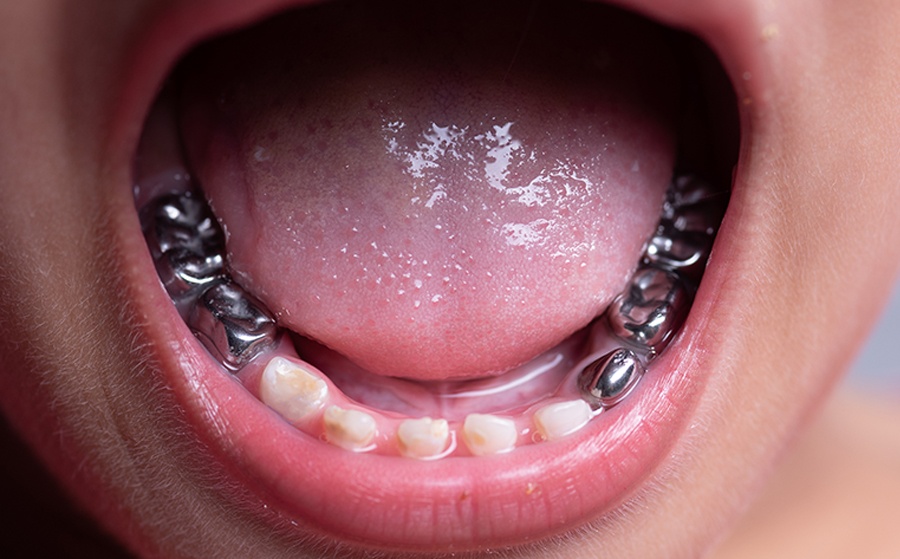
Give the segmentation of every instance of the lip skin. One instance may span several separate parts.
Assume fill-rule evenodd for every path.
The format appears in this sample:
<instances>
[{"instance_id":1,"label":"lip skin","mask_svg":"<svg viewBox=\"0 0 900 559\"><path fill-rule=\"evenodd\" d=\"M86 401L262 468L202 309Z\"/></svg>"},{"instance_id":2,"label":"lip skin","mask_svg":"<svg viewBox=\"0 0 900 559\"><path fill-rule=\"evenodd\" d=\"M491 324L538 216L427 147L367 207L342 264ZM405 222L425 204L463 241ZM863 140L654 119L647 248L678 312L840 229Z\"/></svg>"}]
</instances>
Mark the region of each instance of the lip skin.
<instances>
[{"instance_id":1,"label":"lip skin","mask_svg":"<svg viewBox=\"0 0 900 559\"><path fill-rule=\"evenodd\" d=\"M811 1L766 9L748 2L625 2L621 4L697 34L712 46L735 85L743 130L730 207L685 328L628 400L580 433L549 446L533 445L492 460L418 462L355 455L305 440L215 367L180 321L152 272L129 192L131 163L144 115L176 56L201 38L282 8L287 2L191 2L116 6L123 27L90 25L109 6L88 3L61 36L52 19L27 6L3 6L0 21L25 21L46 32L48 45L22 54L36 72L5 63L2 83L16 83L34 96L12 96L2 116L8 127L0 146L5 203L0 209L0 288L0 351L4 365L0 398L4 412L73 495L134 552L150 556L314 556L369 547L425 553L434 547L473 552L514 545L519 556L540 556L550 548L570 556L697 556L710 546L750 498L787 439L814 408L846 362L886 293L900 257L900 233L896 225L899 190L878 189L898 175L899 140L887 131L900 129L900 118L890 99L900 71L889 63L900 42L892 33L862 34L858 29L896 29L900 15L881 18L836 2L822 6ZM7 25L0 34L0 52L28 39ZM848 63L846 58L866 56L881 73ZM847 90L842 83L869 79L869 88ZM445 511L433 512L433 503L454 503ZM61 133L53 121L70 122L72 127ZM422 492L421 477L435 481ZM863 222L878 235L859 232ZM22 137L14 150L5 141Z\"/></svg>"}]
</instances>

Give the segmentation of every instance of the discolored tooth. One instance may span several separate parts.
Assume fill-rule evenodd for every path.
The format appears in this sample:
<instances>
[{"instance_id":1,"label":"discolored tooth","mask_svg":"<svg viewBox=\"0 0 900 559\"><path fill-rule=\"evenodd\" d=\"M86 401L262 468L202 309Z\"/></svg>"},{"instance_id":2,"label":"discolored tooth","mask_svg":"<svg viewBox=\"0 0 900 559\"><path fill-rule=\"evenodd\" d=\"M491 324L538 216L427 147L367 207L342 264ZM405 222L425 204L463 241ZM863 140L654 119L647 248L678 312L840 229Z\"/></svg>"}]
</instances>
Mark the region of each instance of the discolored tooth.
<instances>
[{"instance_id":1,"label":"discolored tooth","mask_svg":"<svg viewBox=\"0 0 900 559\"><path fill-rule=\"evenodd\" d=\"M649 351L651 357L658 354L666 347L682 324L691 306L691 298L678 276L670 272L652 267L645 267L637 271L633 277L627 290L613 301L608 310L608 321L613 334L633 345Z\"/></svg>"},{"instance_id":2,"label":"discolored tooth","mask_svg":"<svg viewBox=\"0 0 900 559\"><path fill-rule=\"evenodd\" d=\"M620 348L610 352L586 366L580 374L579 387L586 401L593 406L609 407L618 403L627 396L646 371L635 353L625 348Z\"/></svg>"},{"instance_id":3,"label":"discolored tooth","mask_svg":"<svg viewBox=\"0 0 900 559\"><path fill-rule=\"evenodd\" d=\"M589 404L582 399L578 399L550 404L539 409L533 416L535 425L541 435L547 440L556 440L579 430L587 424L592 416L593 412Z\"/></svg>"},{"instance_id":4,"label":"discolored tooth","mask_svg":"<svg viewBox=\"0 0 900 559\"><path fill-rule=\"evenodd\" d=\"M202 294L189 312L187 324L208 350L216 356L222 364L231 369L239 369L265 350L273 347L277 339L278 331L274 320L258 302L237 285L230 283L222 283L213 286Z\"/></svg>"},{"instance_id":5,"label":"discolored tooth","mask_svg":"<svg viewBox=\"0 0 900 559\"><path fill-rule=\"evenodd\" d=\"M473 413L468 415L464 421L462 432L462 437L469 450L476 456L482 456L509 452L515 448L518 436L516 425L512 419L486 414Z\"/></svg>"},{"instance_id":6,"label":"discolored tooth","mask_svg":"<svg viewBox=\"0 0 900 559\"><path fill-rule=\"evenodd\" d=\"M445 419L434 420L428 417L417 419L407 419L400 423L397 432L398 439L402 453L407 456L420 459L438 456L446 449L449 437L449 425Z\"/></svg>"},{"instance_id":7,"label":"discolored tooth","mask_svg":"<svg viewBox=\"0 0 900 559\"><path fill-rule=\"evenodd\" d=\"M336 406L329 406L324 412L324 420L326 439L333 444L348 450L358 451L368 449L374 440L376 432L376 421L371 415L356 409L346 409Z\"/></svg>"},{"instance_id":8,"label":"discolored tooth","mask_svg":"<svg viewBox=\"0 0 900 559\"><path fill-rule=\"evenodd\" d=\"M306 418L317 412L323 407L328 395L328 386L322 378L298 364L279 356L274 356L266 366L260 380L260 395L263 402L289 421L296 422Z\"/></svg>"}]
</instances>

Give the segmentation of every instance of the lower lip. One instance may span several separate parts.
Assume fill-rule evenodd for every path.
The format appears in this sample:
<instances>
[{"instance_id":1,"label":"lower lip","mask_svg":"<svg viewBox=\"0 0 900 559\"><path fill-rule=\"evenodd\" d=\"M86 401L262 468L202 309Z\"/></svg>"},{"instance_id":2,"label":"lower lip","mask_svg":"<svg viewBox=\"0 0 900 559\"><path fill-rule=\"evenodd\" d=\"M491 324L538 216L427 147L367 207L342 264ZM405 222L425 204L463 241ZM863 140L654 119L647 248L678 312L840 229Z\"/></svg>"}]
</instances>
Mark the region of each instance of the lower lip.
<instances>
[{"instance_id":1,"label":"lower lip","mask_svg":"<svg viewBox=\"0 0 900 559\"><path fill-rule=\"evenodd\" d=\"M422 551L442 549L471 550L520 544L551 537L600 517L638 492L644 481L662 467L691 416L706 377L700 337L711 285L718 285L716 269L709 268L683 332L651 366L640 385L627 400L598 417L579 433L548 443L522 446L511 453L488 457L454 457L425 462L398 457L350 453L299 432L251 395L239 382L221 371L185 326L156 279L132 211L120 213L121 231L131 231L124 269L136 303L147 318L144 335L151 340L161 379L171 387L192 429L212 449L222 471L304 532L316 531L338 541L393 550Z\"/></svg>"}]
</instances>

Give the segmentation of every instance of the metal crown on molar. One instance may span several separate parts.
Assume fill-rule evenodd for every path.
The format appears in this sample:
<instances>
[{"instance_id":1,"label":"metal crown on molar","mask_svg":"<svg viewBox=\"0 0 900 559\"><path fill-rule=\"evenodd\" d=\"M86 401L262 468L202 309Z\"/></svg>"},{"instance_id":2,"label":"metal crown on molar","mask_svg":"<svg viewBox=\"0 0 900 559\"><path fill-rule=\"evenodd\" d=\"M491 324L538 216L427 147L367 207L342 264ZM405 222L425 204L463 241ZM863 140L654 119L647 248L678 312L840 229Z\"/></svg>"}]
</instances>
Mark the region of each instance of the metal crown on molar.
<instances>
[{"instance_id":1,"label":"metal crown on molar","mask_svg":"<svg viewBox=\"0 0 900 559\"><path fill-rule=\"evenodd\" d=\"M680 329L691 307L693 291L703 275L719 223L727 202L727 192L715 190L710 184L695 177L687 175L674 178L667 192L657 229L649 240L639 267L626 288L607 309L606 318L611 333L635 350L621 347L592 362L581 371L578 378L579 388L584 399L595 408L614 406L629 393L645 372L645 362L654 358L664 350Z\"/></svg>"},{"instance_id":2,"label":"metal crown on molar","mask_svg":"<svg viewBox=\"0 0 900 559\"><path fill-rule=\"evenodd\" d=\"M189 192L161 196L149 204L141 213L142 227L159 276L170 296L178 307L182 307L185 300L196 298L207 286L225 279L224 264L224 242L214 218L206 205Z\"/></svg>"},{"instance_id":3,"label":"metal crown on molar","mask_svg":"<svg viewBox=\"0 0 900 559\"><path fill-rule=\"evenodd\" d=\"M682 280L698 284L705 269L718 226L726 207L727 193L713 189L710 184L693 176L682 176L676 178L668 191L657 230L648 243L644 256L644 263L678 273Z\"/></svg>"},{"instance_id":4,"label":"metal crown on molar","mask_svg":"<svg viewBox=\"0 0 900 559\"><path fill-rule=\"evenodd\" d=\"M648 352L651 359L665 348L681 326L691 305L693 290L703 275L719 223L725 210L728 194L714 189L709 183L689 175L674 178L667 193L657 230L648 243L642 260L644 265L634 274L628 287L613 303L609 309L608 320L613 333L630 344Z\"/></svg>"},{"instance_id":5,"label":"metal crown on molar","mask_svg":"<svg viewBox=\"0 0 900 559\"><path fill-rule=\"evenodd\" d=\"M628 287L611 305L608 312L608 320L613 334L625 341L646 351L652 356L663 351L682 323L688 312L691 304L691 298L683 283L677 275L666 270L652 267L645 267L638 270L632 278Z\"/></svg>"},{"instance_id":6,"label":"metal crown on molar","mask_svg":"<svg viewBox=\"0 0 900 559\"><path fill-rule=\"evenodd\" d=\"M177 249L187 249L199 254L221 253L224 248L222 236L214 217L206 204L189 191L164 195L154 200L141 211L141 219L143 230L154 258L170 250Z\"/></svg>"},{"instance_id":7,"label":"metal crown on molar","mask_svg":"<svg viewBox=\"0 0 900 559\"><path fill-rule=\"evenodd\" d=\"M646 370L636 354L628 349L620 348L610 352L589 364L580 374L579 385L582 394L592 407L609 407L615 405L627 396L643 375Z\"/></svg>"},{"instance_id":8,"label":"metal crown on molar","mask_svg":"<svg viewBox=\"0 0 900 559\"><path fill-rule=\"evenodd\" d=\"M188 325L206 347L226 366L232 369L239 369L261 352L274 346L278 333L275 321L262 305L237 285L229 282L217 284L204 292L192 308L187 321Z\"/></svg>"},{"instance_id":9,"label":"metal crown on molar","mask_svg":"<svg viewBox=\"0 0 900 559\"><path fill-rule=\"evenodd\" d=\"M273 317L265 307L230 279L224 268L224 241L222 233L212 213L200 194L192 191L164 195L154 200L141 211L142 227L160 279L190 329L219 362L231 370L238 370L263 351L274 346L278 337L278 330Z\"/></svg>"}]
</instances>

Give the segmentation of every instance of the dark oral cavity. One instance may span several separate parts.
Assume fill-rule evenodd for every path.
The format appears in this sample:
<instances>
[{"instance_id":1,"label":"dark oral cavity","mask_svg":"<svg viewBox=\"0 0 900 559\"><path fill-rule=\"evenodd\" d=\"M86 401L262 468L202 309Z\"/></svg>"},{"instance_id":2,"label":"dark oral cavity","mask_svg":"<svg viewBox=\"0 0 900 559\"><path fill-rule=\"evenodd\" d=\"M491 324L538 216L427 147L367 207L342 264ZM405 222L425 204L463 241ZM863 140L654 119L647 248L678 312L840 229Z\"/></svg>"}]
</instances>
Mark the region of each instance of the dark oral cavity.
<instances>
[{"instance_id":1,"label":"dark oral cavity","mask_svg":"<svg viewBox=\"0 0 900 559\"><path fill-rule=\"evenodd\" d=\"M230 275L271 309L280 324L350 359L366 373L438 381L499 375L549 351L604 310L629 276L654 225L674 164L677 85L664 37L645 23L593 4L563 4L527 17L523 9L500 3L491 12L479 3L334 4L313 7L203 48L182 67L181 122L191 167L228 235Z\"/></svg>"},{"instance_id":2,"label":"dark oral cavity","mask_svg":"<svg viewBox=\"0 0 900 559\"><path fill-rule=\"evenodd\" d=\"M199 180L192 179L181 156L171 88L149 118L139 161L136 200L158 274L184 321L219 363L236 374L247 389L301 430L350 450L428 458L508 452L521 445L568 435L629 395L651 362L671 341L686 316L709 253L726 196L704 182L687 177L661 180L656 175L673 172L671 99L631 99L649 83L671 75L657 65L652 77L633 75L632 67L648 63L649 55L631 55L622 35L602 44L571 44L553 53L562 58L582 52L603 52L602 69L574 67L591 78L553 72L526 42L517 47L517 58L535 56L545 65L510 71L498 83L477 83L490 73L473 51L497 50L507 37L479 40L453 53L478 68L453 83L444 72L426 68L418 56L404 56L410 44L369 45L378 72L338 71L350 84L321 78L342 61L360 62L315 33L318 25L335 28L326 15L287 18L198 55L183 67L182 126ZM467 266L441 270L440 312L416 314L403 290L427 298L433 278L427 263L467 253ZM544 218L550 231L534 243L515 245L501 235L498 251L496 223ZM402 138L405 127L431 123L431 132L457 137L413 161L405 149L430 136ZM298 318L311 299L322 324L338 325L340 335L326 334L315 342ZM465 104L435 107L418 89L442 81ZM620 13L603 11L605 25L628 34L641 28ZM559 113L548 116L549 92L530 74L539 72L563 99ZM495 289L502 279L520 295L512 315L502 313L510 301ZM512 364L501 371L468 368L472 357ZM487 121L495 136L458 140ZM313 57L302 64L282 56L288 45ZM560 39L558 23L549 29L529 29L545 40ZM285 39L283 26L310 38L309 45ZM392 378L376 373L384 355L394 364ZM420 369L433 358L432 350L448 362L445 368ZM410 260L399 264L382 256L399 247ZM543 305L559 315L554 323L541 313ZM472 348L471 335L487 337L487 343ZM281 290L298 294L293 299L270 295ZM543 302L531 314L516 307ZM441 128L435 118L464 123ZM412 173L411 161L429 172ZM521 123L521 138L509 135ZM422 227L442 233L429 238ZM502 340L516 339L516 351ZM363 202L374 196L371 212ZM336 98L321 97L322 87Z\"/></svg>"}]
</instances>

